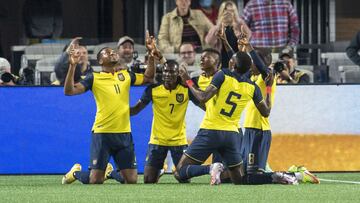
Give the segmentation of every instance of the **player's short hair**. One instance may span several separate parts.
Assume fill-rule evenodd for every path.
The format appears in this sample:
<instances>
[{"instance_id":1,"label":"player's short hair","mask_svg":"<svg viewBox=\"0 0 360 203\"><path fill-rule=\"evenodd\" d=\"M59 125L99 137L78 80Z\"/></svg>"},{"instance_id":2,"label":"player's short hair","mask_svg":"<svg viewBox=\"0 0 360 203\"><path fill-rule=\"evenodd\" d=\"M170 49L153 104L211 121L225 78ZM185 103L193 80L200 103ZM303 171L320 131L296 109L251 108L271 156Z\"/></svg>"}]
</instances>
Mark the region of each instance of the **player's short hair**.
<instances>
[{"instance_id":1,"label":"player's short hair","mask_svg":"<svg viewBox=\"0 0 360 203\"><path fill-rule=\"evenodd\" d=\"M261 59L264 63L266 67L269 67L271 65L272 61L271 49L267 48L258 48L257 47L256 52Z\"/></svg>"},{"instance_id":2,"label":"player's short hair","mask_svg":"<svg viewBox=\"0 0 360 203\"><path fill-rule=\"evenodd\" d=\"M219 51L213 48L207 48L202 51L204 54L204 52L208 52L217 56L218 63L217 66L219 66L221 62L221 55Z\"/></svg>"},{"instance_id":3,"label":"player's short hair","mask_svg":"<svg viewBox=\"0 0 360 203\"><path fill-rule=\"evenodd\" d=\"M97 60L99 61L100 60L101 52L105 49L110 48L108 47L105 47L101 48L97 54Z\"/></svg>"},{"instance_id":4,"label":"player's short hair","mask_svg":"<svg viewBox=\"0 0 360 203\"><path fill-rule=\"evenodd\" d=\"M170 59L171 60L167 60L165 64L165 65L169 66L173 66L178 68L179 66L178 62L176 60Z\"/></svg>"},{"instance_id":5,"label":"player's short hair","mask_svg":"<svg viewBox=\"0 0 360 203\"><path fill-rule=\"evenodd\" d=\"M235 68L234 66L235 71L241 74L243 74L247 72L250 68L252 64L252 60L250 56L245 52L239 51L233 55L235 64Z\"/></svg>"}]
</instances>

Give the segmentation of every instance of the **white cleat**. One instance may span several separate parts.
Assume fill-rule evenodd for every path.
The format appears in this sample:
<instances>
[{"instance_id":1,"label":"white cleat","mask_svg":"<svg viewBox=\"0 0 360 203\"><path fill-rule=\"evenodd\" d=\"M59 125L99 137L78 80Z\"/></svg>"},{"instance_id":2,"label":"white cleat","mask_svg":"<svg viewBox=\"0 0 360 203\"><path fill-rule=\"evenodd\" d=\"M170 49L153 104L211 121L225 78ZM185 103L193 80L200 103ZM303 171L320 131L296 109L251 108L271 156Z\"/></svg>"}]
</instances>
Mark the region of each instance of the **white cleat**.
<instances>
[{"instance_id":1,"label":"white cleat","mask_svg":"<svg viewBox=\"0 0 360 203\"><path fill-rule=\"evenodd\" d=\"M283 184L294 185L298 185L298 182L295 176L290 175L285 173L279 172L275 172L272 177L273 177L273 182Z\"/></svg>"},{"instance_id":2,"label":"white cleat","mask_svg":"<svg viewBox=\"0 0 360 203\"><path fill-rule=\"evenodd\" d=\"M210 168L210 172L211 178L210 185L219 185L221 183L221 179L220 176L223 171L224 171L224 167L222 163L216 162L218 163L215 163L211 164Z\"/></svg>"}]
</instances>

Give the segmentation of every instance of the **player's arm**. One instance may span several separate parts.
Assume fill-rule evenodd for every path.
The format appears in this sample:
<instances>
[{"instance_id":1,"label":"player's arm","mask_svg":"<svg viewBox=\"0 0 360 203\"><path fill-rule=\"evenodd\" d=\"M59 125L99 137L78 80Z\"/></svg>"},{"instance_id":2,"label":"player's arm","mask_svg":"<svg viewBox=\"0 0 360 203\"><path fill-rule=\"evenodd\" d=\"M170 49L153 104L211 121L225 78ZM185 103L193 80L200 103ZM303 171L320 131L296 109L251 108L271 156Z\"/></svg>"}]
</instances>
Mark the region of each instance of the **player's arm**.
<instances>
[{"instance_id":1,"label":"player's arm","mask_svg":"<svg viewBox=\"0 0 360 203\"><path fill-rule=\"evenodd\" d=\"M134 105L136 106L130 107L130 116L136 115L140 112L149 104L152 99L152 84L145 89L145 90L142 96L139 101Z\"/></svg>"},{"instance_id":2,"label":"player's arm","mask_svg":"<svg viewBox=\"0 0 360 203\"><path fill-rule=\"evenodd\" d=\"M188 86L190 90L196 99L201 103L205 103L215 95L218 91L218 89L221 85L224 79L223 71L219 71L215 74L213 79L211 83L205 90L205 91L200 90L194 83L191 79L188 73L185 68L181 66L180 69L180 75L182 79Z\"/></svg>"},{"instance_id":3,"label":"player's arm","mask_svg":"<svg viewBox=\"0 0 360 203\"><path fill-rule=\"evenodd\" d=\"M130 116L136 115L143 110L146 106L145 102L144 104L140 99L136 104L135 106L131 107L130 108Z\"/></svg>"},{"instance_id":4,"label":"player's arm","mask_svg":"<svg viewBox=\"0 0 360 203\"><path fill-rule=\"evenodd\" d=\"M203 110L206 111L206 107L204 103L199 102L197 98L195 97L191 91L192 90L188 91L190 102L191 100L193 104L194 104ZM192 81L196 83L193 78Z\"/></svg>"},{"instance_id":5,"label":"player's arm","mask_svg":"<svg viewBox=\"0 0 360 203\"><path fill-rule=\"evenodd\" d=\"M263 79L267 78L269 75L269 69L267 68L262 60L255 51L253 47L249 41L248 38L244 37L238 40L238 46L243 48L246 52L248 52L253 60L253 62L258 70L262 76ZM246 33L242 35L246 36L248 34ZM242 32L245 32L244 29L242 29Z\"/></svg>"},{"instance_id":6,"label":"player's arm","mask_svg":"<svg viewBox=\"0 0 360 203\"><path fill-rule=\"evenodd\" d=\"M85 86L83 84L79 83L74 84L74 74L76 67L80 60L80 53L78 49L77 48L78 44L71 44L70 46L69 57L69 67L68 72L65 79L64 86L64 94L69 96L71 95L75 95L80 94L85 92L86 90Z\"/></svg>"},{"instance_id":7,"label":"player's arm","mask_svg":"<svg viewBox=\"0 0 360 203\"><path fill-rule=\"evenodd\" d=\"M261 94L261 92L258 86L255 84L254 83L255 87L254 93L253 100L257 108L261 114L262 116L267 117L270 115L271 107L272 106L271 102L271 98L272 88L271 90L273 79L272 72L269 77L266 80L266 96L265 101L263 98Z\"/></svg>"},{"instance_id":8,"label":"player's arm","mask_svg":"<svg viewBox=\"0 0 360 203\"><path fill-rule=\"evenodd\" d=\"M156 45L156 39L152 36L149 35L149 31L146 31L146 34L145 45L148 51L149 55L148 67L147 67L145 72L144 74L144 78L142 84L151 83L155 82L154 81L154 77L156 72L155 63L155 59L156 59L161 62L160 63L164 64L166 61L166 60L163 56L159 50Z\"/></svg>"}]
</instances>

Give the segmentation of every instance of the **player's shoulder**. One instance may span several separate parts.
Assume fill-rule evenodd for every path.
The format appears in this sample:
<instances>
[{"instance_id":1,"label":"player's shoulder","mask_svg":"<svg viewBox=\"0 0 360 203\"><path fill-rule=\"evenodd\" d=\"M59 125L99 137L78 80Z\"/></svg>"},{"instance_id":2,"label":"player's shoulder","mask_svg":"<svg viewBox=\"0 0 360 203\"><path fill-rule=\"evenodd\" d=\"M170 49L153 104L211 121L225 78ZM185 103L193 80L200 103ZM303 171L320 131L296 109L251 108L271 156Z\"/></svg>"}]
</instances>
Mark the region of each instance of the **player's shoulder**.
<instances>
[{"instance_id":1,"label":"player's shoulder","mask_svg":"<svg viewBox=\"0 0 360 203\"><path fill-rule=\"evenodd\" d=\"M164 84L160 82L155 82L157 83L153 83L147 86L147 89L155 89L160 87Z\"/></svg>"},{"instance_id":2,"label":"player's shoulder","mask_svg":"<svg viewBox=\"0 0 360 203\"><path fill-rule=\"evenodd\" d=\"M251 78L246 77L245 74L241 74L231 71L228 69L223 69L220 71L222 71L224 75L230 78L237 80L238 82L242 82L251 84L255 84L254 82L249 79Z\"/></svg>"}]
</instances>

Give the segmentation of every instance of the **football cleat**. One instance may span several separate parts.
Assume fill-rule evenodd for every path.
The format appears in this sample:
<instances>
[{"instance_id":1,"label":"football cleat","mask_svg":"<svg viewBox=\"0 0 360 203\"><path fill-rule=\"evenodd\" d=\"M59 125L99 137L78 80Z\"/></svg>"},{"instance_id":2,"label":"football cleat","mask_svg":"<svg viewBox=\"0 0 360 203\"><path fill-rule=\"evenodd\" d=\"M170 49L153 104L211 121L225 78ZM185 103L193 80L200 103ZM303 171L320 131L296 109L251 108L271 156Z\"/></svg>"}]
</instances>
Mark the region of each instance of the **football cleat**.
<instances>
[{"instance_id":1,"label":"football cleat","mask_svg":"<svg viewBox=\"0 0 360 203\"><path fill-rule=\"evenodd\" d=\"M223 171L224 171L224 167L222 163L217 162L210 165L210 172L211 178L210 185L219 185L221 183L221 179L220 176Z\"/></svg>"},{"instance_id":2,"label":"football cleat","mask_svg":"<svg viewBox=\"0 0 360 203\"><path fill-rule=\"evenodd\" d=\"M313 174L309 171L308 171L306 167L302 166L297 166L293 165L287 170L290 172L292 172L297 173L295 172L301 173L302 177L302 182L305 183L320 184L320 180Z\"/></svg>"},{"instance_id":3,"label":"football cleat","mask_svg":"<svg viewBox=\"0 0 360 203\"><path fill-rule=\"evenodd\" d=\"M81 171L81 167L82 168L80 164L77 163L73 165L73 166L68 173L65 174L62 179L62 184L69 184L73 183L76 179L74 176L74 173L78 171Z\"/></svg>"},{"instance_id":4,"label":"football cleat","mask_svg":"<svg viewBox=\"0 0 360 203\"><path fill-rule=\"evenodd\" d=\"M298 185L298 182L295 176L294 175L290 175L282 172L274 172L272 176L274 184L275 183L285 184L292 185Z\"/></svg>"},{"instance_id":5,"label":"football cleat","mask_svg":"<svg viewBox=\"0 0 360 203\"><path fill-rule=\"evenodd\" d=\"M105 171L104 177L104 181L108 179L110 179L112 171L114 170L113 165L110 163L108 163L106 168Z\"/></svg>"}]
</instances>

